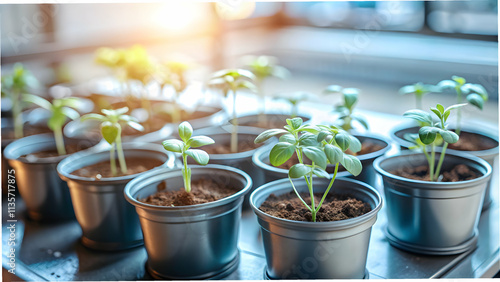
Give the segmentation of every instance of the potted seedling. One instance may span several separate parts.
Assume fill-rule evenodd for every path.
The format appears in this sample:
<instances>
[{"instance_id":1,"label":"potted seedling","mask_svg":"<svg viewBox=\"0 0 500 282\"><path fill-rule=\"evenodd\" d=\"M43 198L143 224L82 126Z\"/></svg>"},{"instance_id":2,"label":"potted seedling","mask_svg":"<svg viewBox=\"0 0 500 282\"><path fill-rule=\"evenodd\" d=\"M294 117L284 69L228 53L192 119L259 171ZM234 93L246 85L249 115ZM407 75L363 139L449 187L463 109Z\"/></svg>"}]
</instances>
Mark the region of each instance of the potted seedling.
<instances>
[{"instance_id":1,"label":"potted seedling","mask_svg":"<svg viewBox=\"0 0 500 282\"><path fill-rule=\"evenodd\" d=\"M147 171L153 170L158 167L172 166L175 158L172 154L166 154L159 144L139 143L121 143L122 126L129 126L137 130L143 130L142 126L132 117L124 113L128 112L127 107L115 110L102 110L103 115L97 114L87 114L81 119L93 119L100 122L100 129L103 139L110 145L77 153L59 163L57 168L59 175L68 185L76 217L82 229L82 243L89 248L100 250L117 250L130 248L143 244L143 239L138 218L133 207L127 203L123 195L125 185L134 178ZM119 170L117 166L117 159L119 164Z\"/></svg>"},{"instance_id":2,"label":"potted seedling","mask_svg":"<svg viewBox=\"0 0 500 282\"><path fill-rule=\"evenodd\" d=\"M58 163L69 155L83 149L89 148L97 143L93 140L65 139L62 133L62 127L68 118L74 119L79 117L79 113L74 109L79 107L81 101L76 98L53 99L52 103L38 96L23 93L22 99L35 104L49 111L50 115L47 124L54 134L43 134L24 137L13 142L5 148L4 154L10 165L15 169L19 192L26 204L30 217L36 220L73 218L74 216L69 193L64 182L57 177L56 167Z\"/></svg>"},{"instance_id":3,"label":"potted seedling","mask_svg":"<svg viewBox=\"0 0 500 282\"><path fill-rule=\"evenodd\" d=\"M442 105L438 104L432 110L438 121L434 121L429 113L419 110L408 110L404 115L421 123L418 135L407 134L406 138L415 144L414 148L420 149L423 153L406 152L396 156L378 158L374 163L375 170L382 175L387 206L388 225L386 235L392 245L407 251L431 255L448 255L457 254L475 248L477 241L477 227L481 208L487 183L491 176L491 166L485 161L477 157L465 154L458 154L447 151L448 145L455 143L459 140L459 136L448 128L447 122L453 110L461 108L466 104L453 105L445 109Z\"/></svg>"},{"instance_id":4,"label":"potted seedling","mask_svg":"<svg viewBox=\"0 0 500 282\"><path fill-rule=\"evenodd\" d=\"M182 155L182 169L174 170L163 168L143 174L130 182L125 189L125 198L136 207L144 235L144 242L148 256L147 269L155 279L219 279L230 273L238 266L239 253L237 248L242 199L252 185L252 179L242 171L231 167L216 165L205 166L209 161L209 154L198 148L215 142L211 138L204 136L193 136L192 126L187 121L179 124L178 133L180 140L170 139L163 142L163 146L168 151ZM192 166L188 164L188 156L202 166Z\"/></svg>"},{"instance_id":5,"label":"potted seedling","mask_svg":"<svg viewBox=\"0 0 500 282\"><path fill-rule=\"evenodd\" d=\"M322 93L326 95L337 94L341 94L343 102L335 107L333 112L339 115L337 120L339 124L344 130L349 131L353 130L353 126L352 122L355 121L359 123L364 129L369 130L369 125L365 118L353 112L358 101L359 89L353 88L344 88L338 85L329 85Z\"/></svg>"},{"instance_id":6,"label":"potted seedling","mask_svg":"<svg viewBox=\"0 0 500 282\"><path fill-rule=\"evenodd\" d=\"M420 82L419 82L412 85L406 85L399 89L399 94L402 95L406 95L413 94L415 98L416 104L416 109L418 109L422 110L422 101L424 96L430 93L434 92L438 92L439 90L436 86L432 85L424 84Z\"/></svg>"},{"instance_id":7,"label":"potted seedling","mask_svg":"<svg viewBox=\"0 0 500 282\"><path fill-rule=\"evenodd\" d=\"M303 125L300 118L288 119L284 129L272 129L264 132L257 137L255 142L259 143L274 136L281 135L280 140L271 151L269 157L273 165L279 166L296 154L300 162L292 166L288 171L288 178L267 183L251 193L250 202L253 210L257 214L262 233L267 262L266 275L272 279L360 279L366 276L366 260L371 229L382 203L379 193L371 186L355 180L336 178L340 164L354 175L358 175L362 169L361 162L354 156L345 153L347 149L359 150L360 142L343 130L332 127ZM334 165L335 169L332 177L325 171L327 164ZM317 249L324 250L319 258ZM307 263L313 263L315 268L308 267ZM306 156L312 163L303 161Z\"/></svg>"}]
</instances>

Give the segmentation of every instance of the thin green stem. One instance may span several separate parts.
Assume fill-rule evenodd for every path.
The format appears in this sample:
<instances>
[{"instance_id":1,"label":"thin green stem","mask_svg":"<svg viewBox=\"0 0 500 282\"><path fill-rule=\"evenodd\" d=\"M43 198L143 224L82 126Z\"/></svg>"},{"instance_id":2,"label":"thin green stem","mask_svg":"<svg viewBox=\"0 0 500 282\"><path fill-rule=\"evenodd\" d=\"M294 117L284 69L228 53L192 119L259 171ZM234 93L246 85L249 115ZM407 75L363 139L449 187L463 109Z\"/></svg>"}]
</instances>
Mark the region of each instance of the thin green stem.
<instances>
[{"instance_id":1,"label":"thin green stem","mask_svg":"<svg viewBox=\"0 0 500 282\"><path fill-rule=\"evenodd\" d=\"M62 131L62 127L56 127L58 128L54 128L54 134L57 150L59 155L66 155L66 151L65 148L63 135Z\"/></svg>"},{"instance_id":2,"label":"thin green stem","mask_svg":"<svg viewBox=\"0 0 500 282\"><path fill-rule=\"evenodd\" d=\"M417 109L422 109L422 96L419 95L415 95L416 99L416 103Z\"/></svg>"},{"instance_id":3,"label":"thin green stem","mask_svg":"<svg viewBox=\"0 0 500 282\"><path fill-rule=\"evenodd\" d=\"M429 154L428 154L426 146L424 144L423 148L423 152L428 162L430 168L430 166L431 160Z\"/></svg>"},{"instance_id":4,"label":"thin green stem","mask_svg":"<svg viewBox=\"0 0 500 282\"><path fill-rule=\"evenodd\" d=\"M309 178L310 180L308 186L310 194L311 200L311 207L313 211L313 221L315 221L316 212L315 205L314 195L313 184L313 174L312 169L311 172L309 174ZM314 168L314 162L312 162L312 168ZM307 177L306 175L305 177Z\"/></svg>"},{"instance_id":5,"label":"thin green stem","mask_svg":"<svg viewBox=\"0 0 500 282\"><path fill-rule=\"evenodd\" d=\"M290 177L288 177L292 185L294 191L303 204L312 212L312 210L303 199L298 192L295 187L293 181Z\"/></svg>"},{"instance_id":6,"label":"thin green stem","mask_svg":"<svg viewBox=\"0 0 500 282\"><path fill-rule=\"evenodd\" d=\"M115 155L115 143L113 143L111 144L110 153L110 166L112 175L115 176L117 175L117 171Z\"/></svg>"},{"instance_id":7,"label":"thin green stem","mask_svg":"<svg viewBox=\"0 0 500 282\"><path fill-rule=\"evenodd\" d=\"M444 158L445 154L448 144L446 141L442 149L442 150L438 164L438 165L436 169L435 175L436 177L436 181L439 178L440 172Z\"/></svg>"},{"instance_id":8,"label":"thin green stem","mask_svg":"<svg viewBox=\"0 0 500 282\"><path fill-rule=\"evenodd\" d=\"M457 120L456 129L455 131L457 135L460 135L461 129L461 121L462 109L460 106L457 110ZM458 87L456 88L457 96L457 104L461 104L462 102L462 92L460 88Z\"/></svg>"},{"instance_id":9,"label":"thin green stem","mask_svg":"<svg viewBox=\"0 0 500 282\"><path fill-rule=\"evenodd\" d=\"M238 121L236 111L236 90L232 88L233 94L233 100L232 115L232 119L233 123L231 135L231 142L230 146L232 154L233 153L237 153L238 149Z\"/></svg>"},{"instance_id":10,"label":"thin green stem","mask_svg":"<svg viewBox=\"0 0 500 282\"><path fill-rule=\"evenodd\" d=\"M191 170L187 165L187 153L186 155L184 151L182 154L183 160L183 164L184 166L182 170L184 183L185 190L188 194L189 193L191 192Z\"/></svg>"},{"instance_id":11,"label":"thin green stem","mask_svg":"<svg viewBox=\"0 0 500 282\"><path fill-rule=\"evenodd\" d=\"M12 93L12 110L14 121L14 135L16 139L22 138L23 136L23 123L22 110L20 98L21 94L17 91L14 91L14 93Z\"/></svg>"},{"instance_id":12,"label":"thin green stem","mask_svg":"<svg viewBox=\"0 0 500 282\"><path fill-rule=\"evenodd\" d=\"M123 174L126 174L127 172L127 168L124 154L122 146L121 137L121 127L118 123L118 132L117 137L115 142L116 144L116 146L120 168Z\"/></svg>"},{"instance_id":13,"label":"thin green stem","mask_svg":"<svg viewBox=\"0 0 500 282\"><path fill-rule=\"evenodd\" d=\"M292 103L292 105L291 118L295 118L297 116L298 112L298 103Z\"/></svg>"},{"instance_id":14,"label":"thin green stem","mask_svg":"<svg viewBox=\"0 0 500 282\"><path fill-rule=\"evenodd\" d=\"M432 143L431 148L431 163L430 161L429 165L430 181L434 181L434 176L433 171L434 173L435 157L435 145L436 144Z\"/></svg>"},{"instance_id":15,"label":"thin green stem","mask_svg":"<svg viewBox=\"0 0 500 282\"><path fill-rule=\"evenodd\" d=\"M334 181L335 181L339 166L339 164L338 162L335 166L334 174L331 181L330 181L329 185L324 194L321 200L316 209L317 209L316 212L318 212L321 207L323 203L326 198L326 197L330 190L333 185Z\"/></svg>"}]
</instances>

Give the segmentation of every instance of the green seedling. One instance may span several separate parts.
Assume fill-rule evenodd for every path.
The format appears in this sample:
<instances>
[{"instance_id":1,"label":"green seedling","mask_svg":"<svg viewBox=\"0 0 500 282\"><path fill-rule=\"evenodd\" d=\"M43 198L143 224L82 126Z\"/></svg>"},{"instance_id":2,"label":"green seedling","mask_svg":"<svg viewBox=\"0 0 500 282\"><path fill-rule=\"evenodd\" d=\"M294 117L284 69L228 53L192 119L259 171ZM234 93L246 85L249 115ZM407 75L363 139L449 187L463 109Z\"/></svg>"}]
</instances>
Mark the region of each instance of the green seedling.
<instances>
[{"instance_id":1,"label":"green seedling","mask_svg":"<svg viewBox=\"0 0 500 282\"><path fill-rule=\"evenodd\" d=\"M122 146L121 138L122 128L122 124L125 124L136 130L140 131L144 130L143 126L137 122L135 118L125 114L130 110L126 107L114 110L104 109L100 111L104 114L102 115L93 113L82 116L81 121L90 120L97 120L101 122L100 126L102 137L111 145L110 152L110 166L113 177L117 175L117 170L115 158L115 149L117 152L119 163L122 174L127 174L127 167Z\"/></svg>"},{"instance_id":2,"label":"green seedling","mask_svg":"<svg viewBox=\"0 0 500 282\"><path fill-rule=\"evenodd\" d=\"M7 75L2 76L1 81L1 96L9 98L12 104L12 111L14 122L14 137L17 139L23 137L23 122L22 113L23 109L22 98L21 96L29 91L30 88L34 88L40 85L39 84L35 77L20 63L16 63L14 66L14 69L12 73Z\"/></svg>"},{"instance_id":3,"label":"green seedling","mask_svg":"<svg viewBox=\"0 0 500 282\"><path fill-rule=\"evenodd\" d=\"M286 79L291 76L289 70L282 66L279 66L277 58L270 56L263 56L247 56L243 57L243 61L248 69L255 75L256 79L255 83L257 87L260 100L261 107L259 111L259 122L265 123L265 93L263 89L263 82L267 79L271 77L275 77L283 79Z\"/></svg>"},{"instance_id":4,"label":"green seedling","mask_svg":"<svg viewBox=\"0 0 500 282\"><path fill-rule=\"evenodd\" d=\"M169 112L171 112L172 120L175 123L181 123L181 112L180 108L178 104L178 99L181 93L187 88L186 75L186 71L191 68L191 65L183 62L175 61L171 61L165 63L160 66L160 70L157 74L158 78L159 77L161 89L168 85L172 87L174 91L174 95L173 99L174 105Z\"/></svg>"},{"instance_id":5,"label":"green seedling","mask_svg":"<svg viewBox=\"0 0 500 282\"><path fill-rule=\"evenodd\" d=\"M29 94L23 94L22 97L23 101L29 102L37 105L47 110L51 113L50 117L47 123L48 127L53 131L56 143L57 150L59 155L65 155L66 151L64 143L64 139L62 130L63 126L67 120L69 118L74 120L80 117L80 114L74 109L79 109L82 107L82 103L81 99L77 98L68 98L54 99L52 103L45 99L41 97L35 95Z\"/></svg>"},{"instance_id":6,"label":"green seedling","mask_svg":"<svg viewBox=\"0 0 500 282\"><path fill-rule=\"evenodd\" d=\"M187 193L191 193L191 168L188 167L187 162L187 157L189 156L195 160L199 165L207 165L209 161L209 155L205 151L198 149L191 149L207 145L213 144L216 142L208 136L192 136L193 132L193 129L189 122L185 121L178 126L178 133L181 139L182 140L171 139L162 142L165 150L177 153L181 153L183 162L182 172L185 190Z\"/></svg>"},{"instance_id":7,"label":"green seedling","mask_svg":"<svg viewBox=\"0 0 500 282\"><path fill-rule=\"evenodd\" d=\"M358 139L341 129L334 126L317 125L319 126L304 125L301 118L286 119L287 125L282 129L273 129L267 130L262 133L255 139L255 143L261 143L275 136L281 135L277 144L271 149L269 157L270 161L273 166L280 166L296 154L299 162L290 168L288 172L288 176L293 189L297 196L312 214L312 221L316 222L316 216L322 205L334 182L338 172L339 164L342 164L347 171L356 176L360 174L362 169L362 164L356 157L345 153L348 149L354 152L358 152L361 148L361 144ZM333 176L319 203L315 206L313 182L313 175L325 178L330 178L330 175L325 171L328 164L335 166ZM307 184L311 199L311 203L309 206L300 195L296 189L293 182L294 178L304 178ZM312 163L307 165L304 161L306 156Z\"/></svg>"},{"instance_id":8,"label":"green seedling","mask_svg":"<svg viewBox=\"0 0 500 282\"><path fill-rule=\"evenodd\" d=\"M466 101L481 110L483 109L484 102L488 101L488 93L482 85L478 84L466 83L466 79L458 76L452 76L452 80L443 80L437 84L437 88L442 91L447 90L451 90L455 92L457 96L457 104L460 104L464 102L463 99L465 95ZM457 112L456 130L455 132L460 135L461 129L461 119L462 111L460 107Z\"/></svg>"},{"instance_id":9,"label":"green seedling","mask_svg":"<svg viewBox=\"0 0 500 282\"><path fill-rule=\"evenodd\" d=\"M298 107L301 102L313 100L315 96L313 94L306 92L300 91L299 91L289 94L280 94L275 97L275 99L285 101L289 103L291 107L290 117L293 118L297 117L298 113Z\"/></svg>"},{"instance_id":10,"label":"green seedling","mask_svg":"<svg viewBox=\"0 0 500 282\"><path fill-rule=\"evenodd\" d=\"M356 104L357 104L360 90L355 88L344 88L338 85L329 85L322 93L326 95L335 94L342 94L343 98L343 103L338 105L334 108L334 112L340 115L338 120L341 126L344 130L349 131L353 129L352 122L355 121L362 125L367 131L369 128L368 124L365 118L353 112Z\"/></svg>"},{"instance_id":11,"label":"green seedling","mask_svg":"<svg viewBox=\"0 0 500 282\"><path fill-rule=\"evenodd\" d=\"M405 139L415 144L414 149L418 148L422 150L428 162L429 168L430 181L439 181L440 172L448 144L452 144L458 142L459 138L458 134L447 129L447 122L452 110L459 109L467 104L461 104L453 105L445 109L441 104L437 104L435 108L431 108L431 111L436 115L439 120L437 123L433 121L431 114L421 110L416 109L405 112L404 116L418 121L421 125L418 134L409 134L405 135ZM439 160L436 167L435 148L443 144ZM428 146L430 146L430 155L428 151Z\"/></svg>"},{"instance_id":12,"label":"green seedling","mask_svg":"<svg viewBox=\"0 0 500 282\"><path fill-rule=\"evenodd\" d=\"M228 97L229 93L232 93L232 117L233 125L231 135L231 140L230 149L232 153L237 153L238 138L237 134L238 130L238 120L236 112L236 95L238 90L244 89L252 91L257 93L257 88L254 83L256 78L254 74L248 70L238 69L226 69L215 72L209 82L209 86L215 86L221 88L225 97Z\"/></svg>"},{"instance_id":13,"label":"green seedling","mask_svg":"<svg viewBox=\"0 0 500 282\"><path fill-rule=\"evenodd\" d=\"M422 109L422 102L423 96L433 92L438 92L439 88L433 85L429 85L418 82L418 83L411 85L407 85L400 88L399 93L401 95L413 94L415 96L416 102L416 108L418 109Z\"/></svg>"}]
</instances>

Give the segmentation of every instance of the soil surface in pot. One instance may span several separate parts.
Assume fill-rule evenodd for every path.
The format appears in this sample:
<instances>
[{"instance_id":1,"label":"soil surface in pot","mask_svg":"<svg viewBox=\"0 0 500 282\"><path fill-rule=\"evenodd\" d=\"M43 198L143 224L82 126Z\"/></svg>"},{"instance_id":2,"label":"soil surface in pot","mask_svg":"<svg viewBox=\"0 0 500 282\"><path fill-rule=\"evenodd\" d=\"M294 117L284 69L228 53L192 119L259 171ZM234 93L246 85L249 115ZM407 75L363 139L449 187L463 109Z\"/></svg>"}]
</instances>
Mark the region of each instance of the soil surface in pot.
<instances>
[{"instance_id":1,"label":"soil surface in pot","mask_svg":"<svg viewBox=\"0 0 500 282\"><path fill-rule=\"evenodd\" d=\"M477 134L466 132L461 132L460 136L459 141L453 144L448 144L448 148L456 150L465 151L478 151L491 149L498 146L498 142L490 138Z\"/></svg>"},{"instance_id":2,"label":"soil surface in pot","mask_svg":"<svg viewBox=\"0 0 500 282\"><path fill-rule=\"evenodd\" d=\"M37 159L53 157L55 157L59 156L57 149L52 149L50 150L36 152L21 156L27 159L31 162L36 162ZM89 142L84 142L86 143L85 145L79 144L66 144L65 147L67 155L69 155L77 152L83 150L90 148L91 146L87 144Z\"/></svg>"},{"instance_id":3,"label":"soil surface in pot","mask_svg":"<svg viewBox=\"0 0 500 282\"><path fill-rule=\"evenodd\" d=\"M48 133L53 132L47 127L40 127L28 125L25 124L23 128L23 134L24 137L33 135L38 134ZM15 138L14 129L12 128L6 128L1 130L2 140L16 139Z\"/></svg>"},{"instance_id":4,"label":"soil surface in pot","mask_svg":"<svg viewBox=\"0 0 500 282\"><path fill-rule=\"evenodd\" d=\"M205 146L201 148L209 154L230 154L232 153L230 149L230 143L216 143L216 144ZM238 145L238 153L243 152L249 151L255 149L256 149L263 145L262 143L258 144L256 144L252 142L239 142Z\"/></svg>"},{"instance_id":5,"label":"soil surface in pot","mask_svg":"<svg viewBox=\"0 0 500 282\"><path fill-rule=\"evenodd\" d=\"M454 182L470 180L477 178L481 176L481 174L474 170L463 164L459 164L454 167L448 171L443 171L439 179L440 182ZM389 172L392 174L402 177L416 180L429 181L429 174L427 165L421 165L423 166L411 167L402 167L397 170Z\"/></svg>"},{"instance_id":6,"label":"soil surface in pot","mask_svg":"<svg viewBox=\"0 0 500 282\"><path fill-rule=\"evenodd\" d=\"M130 175L136 174L150 170L163 164L160 160L148 158L138 157L134 157L132 158L126 158L127 172L126 174L123 174L120 169L118 159L116 159L117 170L117 174L113 176L111 170L109 161L100 162L77 170L70 174L83 177L93 178L99 180L105 178L109 178Z\"/></svg>"},{"instance_id":7,"label":"soil surface in pot","mask_svg":"<svg viewBox=\"0 0 500 282\"><path fill-rule=\"evenodd\" d=\"M373 142L369 141L365 141L363 142L362 143L362 149L358 152L357 153L353 153L349 149L345 152L347 153L356 156L358 156L375 152L380 150L384 148L384 146L382 146ZM289 169L294 165L299 163L299 162L297 157L295 153L288 161L278 167L280 168L288 170ZM334 167L333 165L329 165L326 170L329 174L334 172ZM308 158L304 156L304 163L309 164L313 163L308 159ZM340 164L339 169L339 171L343 171L344 169Z\"/></svg>"},{"instance_id":8,"label":"soil surface in pot","mask_svg":"<svg viewBox=\"0 0 500 282\"><path fill-rule=\"evenodd\" d=\"M328 194L316 216L316 222L322 222L335 221L358 217L372 210L371 209L370 205L359 200L349 195L342 195ZM287 193L277 196L275 194L271 194L259 208L262 211L272 216L285 219L297 221L312 221L312 214L299 199L294 192ZM301 193L301 196L307 204L311 205L311 199L309 194L305 193ZM323 196L320 192L314 194L315 203L318 204Z\"/></svg>"},{"instance_id":9,"label":"soil surface in pot","mask_svg":"<svg viewBox=\"0 0 500 282\"><path fill-rule=\"evenodd\" d=\"M192 181L191 186L191 192L187 193L184 187L178 190L169 191L165 191L168 184L165 182L160 183L158 189L160 191L139 201L149 204L161 206L186 206L206 203L215 201L229 196L234 194L239 191L218 183L210 179L203 178L198 180Z\"/></svg>"}]
</instances>

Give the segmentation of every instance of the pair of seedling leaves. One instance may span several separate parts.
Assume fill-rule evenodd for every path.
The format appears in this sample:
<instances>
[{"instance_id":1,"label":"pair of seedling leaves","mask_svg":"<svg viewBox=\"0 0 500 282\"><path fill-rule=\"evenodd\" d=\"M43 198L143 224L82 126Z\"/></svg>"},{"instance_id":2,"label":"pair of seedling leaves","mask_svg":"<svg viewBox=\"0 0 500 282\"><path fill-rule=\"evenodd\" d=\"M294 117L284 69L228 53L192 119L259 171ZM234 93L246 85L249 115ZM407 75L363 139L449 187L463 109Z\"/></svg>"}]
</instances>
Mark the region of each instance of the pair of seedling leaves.
<instances>
[{"instance_id":1,"label":"pair of seedling leaves","mask_svg":"<svg viewBox=\"0 0 500 282\"><path fill-rule=\"evenodd\" d=\"M345 130L351 130L351 120L359 122L365 129L369 129L368 123L365 118L357 114L353 113L353 111L358 100L360 90L356 88L344 88L339 85L329 85L322 93L326 95L333 94L342 94L344 100L343 104L338 105L334 108L334 112L339 114L339 120L342 121L341 127Z\"/></svg>"},{"instance_id":2,"label":"pair of seedling leaves","mask_svg":"<svg viewBox=\"0 0 500 282\"><path fill-rule=\"evenodd\" d=\"M304 164L303 162L296 164L289 169L289 178L299 178L308 175L312 173L319 177L329 178L329 174L325 171L328 164L336 164L341 163L347 171L356 176L359 175L362 169L362 164L356 157L345 153L348 148L355 153L361 150L361 144L359 140L345 131L334 126L316 125L318 126L304 125L301 118L286 119L287 125L282 129L273 129L267 130L262 133L255 139L255 143L260 143L280 134L279 141L272 149L270 153L270 161L273 166L280 166L292 157L294 153L297 153L299 160L303 160L304 154L313 164Z\"/></svg>"}]
</instances>

